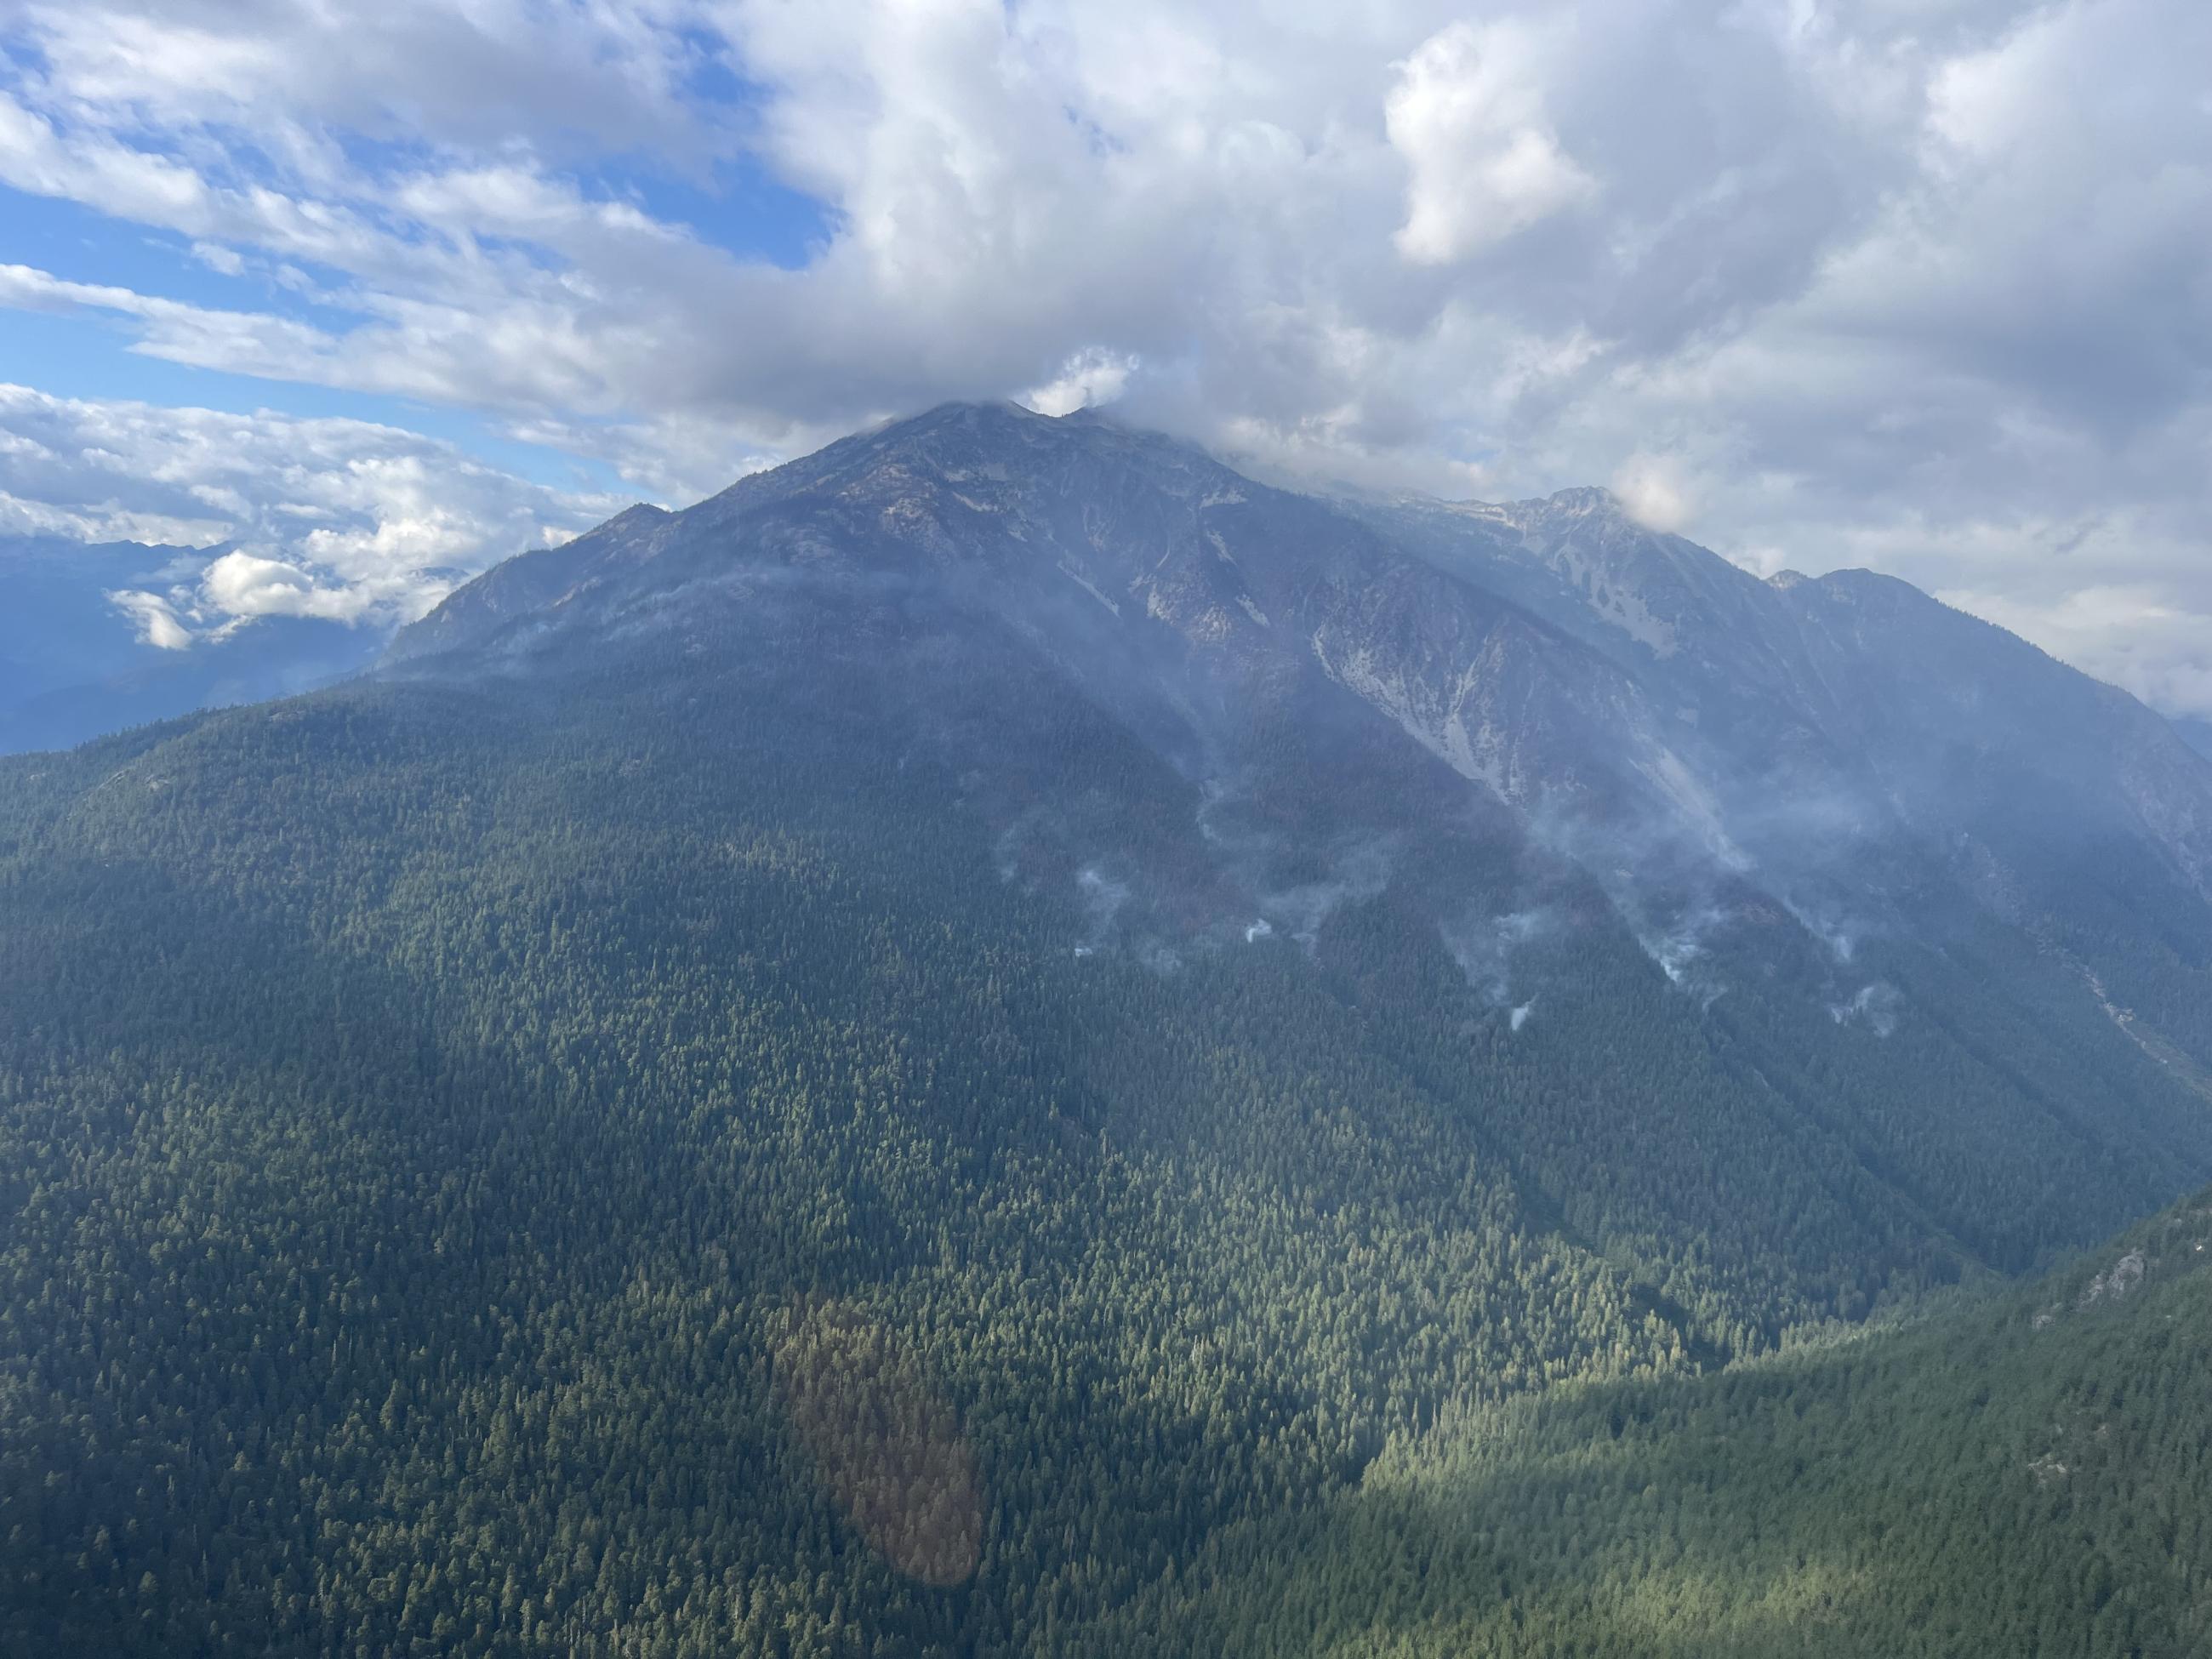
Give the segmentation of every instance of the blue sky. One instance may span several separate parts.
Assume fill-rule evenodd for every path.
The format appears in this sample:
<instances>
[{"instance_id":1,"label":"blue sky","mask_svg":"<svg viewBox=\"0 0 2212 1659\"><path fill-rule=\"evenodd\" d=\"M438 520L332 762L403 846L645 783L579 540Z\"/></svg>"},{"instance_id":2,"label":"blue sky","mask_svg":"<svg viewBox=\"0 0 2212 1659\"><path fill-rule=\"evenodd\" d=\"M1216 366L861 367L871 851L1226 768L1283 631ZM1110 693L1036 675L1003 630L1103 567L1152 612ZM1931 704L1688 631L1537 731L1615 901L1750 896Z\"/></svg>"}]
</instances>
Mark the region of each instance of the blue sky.
<instances>
[{"instance_id":1,"label":"blue sky","mask_svg":"<svg viewBox=\"0 0 2212 1659\"><path fill-rule=\"evenodd\" d=\"M619 493L622 475L605 460L515 440L497 422L462 406L179 364L134 349L136 331L95 311L0 310L0 377L81 398L131 399L249 414L263 409L306 417L351 417L406 428L447 441L548 488ZM247 309L328 327L345 312L258 268L227 276L194 255L191 239L107 216L73 201L0 187L1 262L31 265L71 282L110 285L214 309ZM624 167L603 170L589 182L596 192L612 199L635 201L658 219L685 224L736 258L797 269L829 232L823 205L781 185L749 163L725 167L714 179L661 179ZM294 264L320 288L342 292L347 274L308 260ZM391 146L362 146L386 166L394 158Z\"/></svg>"},{"instance_id":2,"label":"blue sky","mask_svg":"<svg viewBox=\"0 0 2212 1659\"><path fill-rule=\"evenodd\" d=\"M385 628L433 601L458 573L581 527L633 498L684 502L864 422L952 397L1017 397L1054 410L1107 400L1274 477L1503 498L1592 482L1759 571L1869 564L1909 578L2172 708L2212 712L2212 11L2189 0L1561 0L1551 4L1180 0L0 0L0 532L190 540L240 550L157 599L178 649L264 605Z\"/></svg>"},{"instance_id":3,"label":"blue sky","mask_svg":"<svg viewBox=\"0 0 2212 1659\"><path fill-rule=\"evenodd\" d=\"M298 416L353 418L402 427L452 442L536 483L556 488L618 489L618 475L605 463L513 440L471 411L439 404L185 366L133 350L133 331L95 312L0 311L0 358L10 380L84 398L140 400L159 404L191 404L245 416L265 410ZM80 282L112 283L211 307L239 304L241 285L250 289L247 303L283 314L312 318L318 311L265 279L244 285L194 261L186 246L65 203L0 190L0 223L8 227L8 257Z\"/></svg>"}]
</instances>

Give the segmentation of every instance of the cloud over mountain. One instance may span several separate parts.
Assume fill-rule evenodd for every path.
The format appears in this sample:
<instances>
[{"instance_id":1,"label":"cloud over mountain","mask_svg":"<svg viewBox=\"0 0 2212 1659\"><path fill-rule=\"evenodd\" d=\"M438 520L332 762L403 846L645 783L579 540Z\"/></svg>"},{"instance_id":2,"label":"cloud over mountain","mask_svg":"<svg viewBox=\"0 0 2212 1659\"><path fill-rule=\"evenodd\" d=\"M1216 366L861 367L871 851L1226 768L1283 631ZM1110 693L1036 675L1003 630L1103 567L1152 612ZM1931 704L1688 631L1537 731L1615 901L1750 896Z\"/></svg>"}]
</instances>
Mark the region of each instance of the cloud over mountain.
<instances>
[{"instance_id":1,"label":"cloud over mountain","mask_svg":"<svg viewBox=\"0 0 2212 1659\"><path fill-rule=\"evenodd\" d=\"M864 420L958 396L1034 395L1054 409L1101 398L1277 471L1499 498L1608 479L1755 568L1872 563L1978 608L2176 708L2212 708L2212 586L2202 542L2212 514L2212 129L2203 104L2212 15L2183 0L1949 0L1933 5L1579 0L1564 7L1270 4L869 0L799 8L742 0L502 0L307 9L260 0L16 0L0 8L0 183L150 233L175 262L117 276L12 257L0 299L116 329L136 352L198 368L459 408L621 474L635 494L692 495Z\"/></svg>"}]
</instances>

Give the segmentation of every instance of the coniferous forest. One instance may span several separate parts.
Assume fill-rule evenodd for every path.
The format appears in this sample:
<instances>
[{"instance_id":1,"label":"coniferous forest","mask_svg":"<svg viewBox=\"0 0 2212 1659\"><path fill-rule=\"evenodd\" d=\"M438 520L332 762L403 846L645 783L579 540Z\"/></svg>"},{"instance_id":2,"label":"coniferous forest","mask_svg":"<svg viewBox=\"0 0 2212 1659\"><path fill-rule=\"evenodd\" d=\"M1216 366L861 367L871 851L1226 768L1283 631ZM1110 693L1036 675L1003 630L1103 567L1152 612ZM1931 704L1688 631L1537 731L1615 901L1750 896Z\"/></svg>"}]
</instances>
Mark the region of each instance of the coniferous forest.
<instances>
[{"instance_id":1,"label":"coniferous forest","mask_svg":"<svg viewBox=\"0 0 2212 1659\"><path fill-rule=\"evenodd\" d=\"M1886 965L1920 1012L1880 1034L1799 993L1812 969L1757 936L1714 947L1760 965L1732 994L1700 1001L1598 919L1546 945L1534 1015L1495 1006L1425 909L1443 886L1503 896L1531 876L1481 839L1394 844L1390 883L1310 872L1305 923L1209 935L1201 800L1126 729L1011 653L931 677L936 635L840 617L758 653L374 682L5 763L0 811L0 1650L35 1655L2190 1655L2212 1646L2207 1391L2212 1137L2171 1071L2054 993L2047 960L1974 923ZM1309 755L1265 731L1248 820L1290 823Z\"/></svg>"}]
</instances>

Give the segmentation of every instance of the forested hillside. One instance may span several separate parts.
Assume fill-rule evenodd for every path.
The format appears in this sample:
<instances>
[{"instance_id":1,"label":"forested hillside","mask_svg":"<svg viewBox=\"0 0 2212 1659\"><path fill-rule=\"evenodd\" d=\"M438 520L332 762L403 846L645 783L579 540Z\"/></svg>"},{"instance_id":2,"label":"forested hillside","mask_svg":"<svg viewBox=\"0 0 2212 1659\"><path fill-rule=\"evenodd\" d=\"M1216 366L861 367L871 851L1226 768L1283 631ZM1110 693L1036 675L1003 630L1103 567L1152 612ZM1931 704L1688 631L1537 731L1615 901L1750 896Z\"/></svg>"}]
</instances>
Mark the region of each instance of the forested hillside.
<instances>
[{"instance_id":1,"label":"forested hillside","mask_svg":"<svg viewBox=\"0 0 2212 1659\"><path fill-rule=\"evenodd\" d=\"M1824 1342L1709 1378L1577 1386L1469 1413L1378 1456L1358 1491L1316 1510L1231 1532L1190 1577L1203 1586L1155 1591L1099 1641L1096 1651L1423 1656L2179 1656L2212 1651L2212 1398L2202 1383L2212 1358L2212 1193L2180 1205L2083 1263L1988 1307L1954 1308L1911 1330Z\"/></svg>"},{"instance_id":2,"label":"forested hillside","mask_svg":"<svg viewBox=\"0 0 2212 1659\"><path fill-rule=\"evenodd\" d=\"M763 667L735 678L360 689L13 763L5 795L5 1310L7 1640L30 1651L1056 1653L1112 1615L1184 1626L1178 1589L1253 1528L1306 1527L1500 1402L1553 1382L1674 1376L1770 1345L1790 1314L1881 1285L1880 1188L1824 1223L1805 1196L1836 1188L1812 1141L1754 1146L1772 1194L1640 1191L1599 1115L1573 1116L1576 1071L1530 1066L1462 981L1455 1094L1399 1024L1420 1006L1378 910L1354 906L1308 951L1286 938L1168 965L1067 945L1096 925L1079 887L1032 893L994 869L981 795L1014 784L866 738L878 710L787 699ZM1042 796L1109 779L1134 834L1183 810L1174 776L1042 681L973 685L978 709L1024 711L1023 780ZM1600 959L1583 1065L1717 1152L1699 1094L1635 1081L1678 1045L1664 977L1639 991ZM1718 1260L1705 1235L1788 1242L1778 1263ZM1673 1229L1644 1237L1615 1224L1607 1203L1672 1206ZM1979 1272L1963 1246L1924 1243L1930 1273Z\"/></svg>"},{"instance_id":3,"label":"forested hillside","mask_svg":"<svg viewBox=\"0 0 2212 1659\"><path fill-rule=\"evenodd\" d=\"M979 868L946 868L945 802L915 799L896 769L830 766L714 704L675 732L605 688L606 719L451 693L354 692L21 764L8 794L6 1081L9 1639L84 1650L550 1650L663 1641L700 1651L869 1651L880 1636L937 1652L1017 1650L1127 1595L1232 1516L1310 1498L1352 1477L1390 1428L1431 1421L1445 1399L1678 1364L1700 1335L1615 1267L1528 1220L1505 1171L1373 1053L1287 943L1275 961L1166 977L1133 960L1072 954L1060 917ZM776 1380L778 1354L861 1331L915 1355L912 1382L957 1419L977 1468L981 1562L957 1589L919 1589L852 1544ZM824 826L829 804L911 834L858 836ZM1111 738L1076 726L1066 752L1112 768Z\"/></svg>"},{"instance_id":4,"label":"forested hillside","mask_svg":"<svg viewBox=\"0 0 2212 1659\"><path fill-rule=\"evenodd\" d=\"M2204 969L2179 859L2195 830L2120 842L2068 913L2034 908L2079 846L2004 865L2002 907L1907 844L1847 840L1829 873L1911 916L1835 944L1751 869L1638 848L1633 871L1552 835L1326 678L1261 653L1228 675L1166 673L1093 598L1078 619L1006 602L934 532L915 538L953 577L928 580L757 483L769 519L685 544L648 514L556 562L473 588L401 672L0 766L0 1650L46 1653L858 1655L1761 1651L1800 1618L1837 1652L1932 1652L2017 1601L2047 1652L2167 1652L2202 1635L2203 1584L2179 1559L2203 1470L2189 1314L2204 1283L2168 1224L2123 1297L2055 1281L2046 1326L1996 1298L2212 1176L2212 1137L2188 994ZM2084 967L2090 927L2144 964L2124 1007ZM1294 503L1258 501L1243 554L1319 530ZM1468 613L1565 663L1577 651L1483 599ZM1169 512L1141 474L1099 495L1146 520ZM820 463L841 514L886 484Z\"/></svg>"}]
</instances>

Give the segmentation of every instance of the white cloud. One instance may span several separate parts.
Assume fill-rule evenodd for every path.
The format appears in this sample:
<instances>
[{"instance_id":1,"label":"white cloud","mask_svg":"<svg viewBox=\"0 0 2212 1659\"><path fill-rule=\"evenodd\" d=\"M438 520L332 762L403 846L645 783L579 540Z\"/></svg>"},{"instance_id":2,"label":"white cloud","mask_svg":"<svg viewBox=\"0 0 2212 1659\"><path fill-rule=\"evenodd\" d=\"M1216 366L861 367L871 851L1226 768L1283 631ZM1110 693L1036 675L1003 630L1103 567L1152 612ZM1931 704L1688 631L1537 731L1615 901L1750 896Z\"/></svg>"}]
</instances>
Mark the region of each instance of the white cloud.
<instances>
[{"instance_id":1,"label":"white cloud","mask_svg":"<svg viewBox=\"0 0 2212 1659\"><path fill-rule=\"evenodd\" d=\"M505 556L565 538L626 504L617 497L552 489L495 470L441 442L366 422L64 398L0 383L0 529L89 541L146 540L205 550L173 563L166 592L128 591L109 596L149 642L172 649L245 617L284 614L383 626L420 614L459 580Z\"/></svg>"},{"instance_id":2,"label":"white cloud","mask_svg":"<svg viewBox=\"0 0 2212 1659\"><path fill-rule=\"evenodd\" d=\"M178 619L167 599L147 592L125 590L108 593L106 598L135 624L139 641L165 650L178 651L190 648L194 635Z\"/></svg>"},{"instance_id":3,"label":"white cloud","mask_svg":"<svg viewBox=\"0 0 2212 1659\"><path fill-rule=\"evenodd\" d=\"M1546 117L1540 81L1542 47L1528 26L1510 20L1481 27L1462 20L1430 38L1402 64L1386 105L1387 133L1408 167L1407 216L1395 241L1408 260L1440 265L1463 259L1595 193L1596 182L1564 152Z\"/></svg>"},{"instance_id":4,"label":"white cloud","mask_svg":"<svg viewBox=\"0 0 2212 1659\"><path fill-rule=\"evenodd\" d=\"M1691 499L1672 465L1664 458L1640 454L1632 457L1613 480L1611 488L1632 518L1649 529L1668 533L1679 533L1688 526L1692 512Z\"/></svg>"},{"instance_id":5,"label":"white cloud","mask_svg":"<svg viewBox=\"0 0 2212 1659\"><path fill-rule=\"evenodd\" d=\"M1084 408L1107 404L1119 397L1139 364L1134 358L1093 348L1074 353L1058 375L1046 384L1021 393L1018 400L1039 413L1056 417Z\"/></svg>"},{"instance_id":6,"label":"white cloud","mask_svg":"<svg viewBox=\"0 0 2212 1659\"><path fill-rule=\"evenodd\" d=\"M207 607L228 617L284 615L351 623L359 619L374 603L377 597L366 584L353 587L319 586L312 571L283 561L235 549L212 560L199 574L199 588Z\"/></svg>"},{"instance_id":7,"label":"white cloud","mask_svg":"<svg viewBox=\"0 0 2212 1659\"><path fill-rule=\"evenodd\" d=\"M303 5L287 0L15 0L9 9L45 61L41 80L52 96L83 108L129 110L159 129L230 125L271 139L297 160L338 166L318 128L454 144L495 144L519 132L543 133L557 120L574 142L695 152L708 140L675 93L701 55L682 30L701 8L635 0L388 0L374 6Z\"/></svg>"},{"instance_id":8,"label":"white cloud","mask_svg":"<svg viewBox=\"0 0 2212 1659\"><path fill-rule=\"evenodd\" d=\"M65 501L31 499L0 489L0 534L88 542L133 541L158 545L195 545L221 539L228 529L228 520L203 516L185 517L127 506L114 495ZM0 473L20 477L28 471L41 479L26 486L43 493L70 496L80 493L76 489L58 489L43 479L64 477L69 471L58 458L47 456L25 467L26 449L0 440Z\"/></svg>"},{"instance_id":9,"label":"white cloud","mask_svg":"<svg viewBox=\"0 0 2212 1659\"><path fill-rule=\"evenodd\" d=\"M152 276L85 283L16 264L0 270L0 304L94 313L168 361L478 410L494 428L613 465L643 494L684 498L872 418L957 396L1020 396L1054 409L1104 398L1278 472L1507 497L1607 478L1653 523L1682 524L1759 568L1870 562L1956 595L2176 706L2206 706L2212 588L2200 528L2212 520L2212 135L2203 90L2212 10L2190 0L1402 0L1389 6L1079 0L392 0L370 9L261 0L0 0L0 178L173 238L202 295L213 274L237 283L236 302L179 303ZM423 445L422 469L369 468L355 501L270 523L265 484L215 466L153 498L111 483L41 487L0 453L0 522L205 523L349 593L398 568L461 562L555 507L487 507L452 451ZM716 169L750 165L821 199L822 232L799 270L748 256L743 198L715 204ZM699 203L690 225L652 204Z\"/></svg>"},{"instance_id":10,"label":"white cloud","mask_svg":"<svg viewBox=\"0 0 2212 1659\"><path fill-rule=\"evenodd\" d=\"M198 241L192 244L191 251L193 257L204 264L222 275L234 277L243 275L246 270L246 260L237 251L216 243Z\"/></svg>"}]
</instances>

